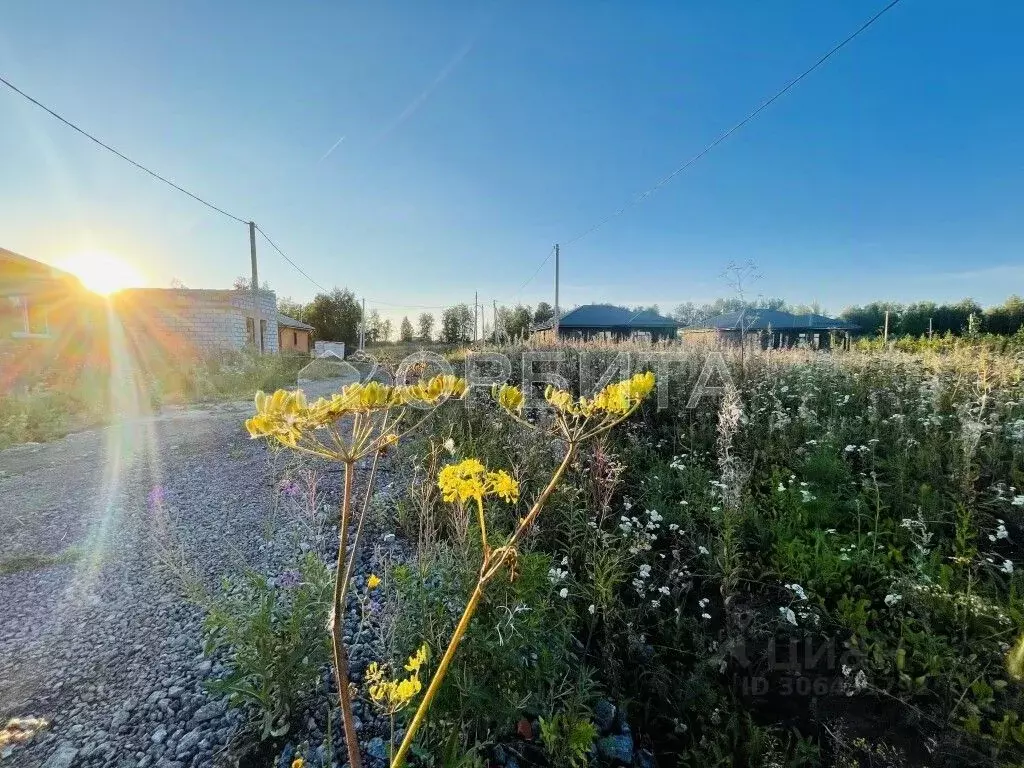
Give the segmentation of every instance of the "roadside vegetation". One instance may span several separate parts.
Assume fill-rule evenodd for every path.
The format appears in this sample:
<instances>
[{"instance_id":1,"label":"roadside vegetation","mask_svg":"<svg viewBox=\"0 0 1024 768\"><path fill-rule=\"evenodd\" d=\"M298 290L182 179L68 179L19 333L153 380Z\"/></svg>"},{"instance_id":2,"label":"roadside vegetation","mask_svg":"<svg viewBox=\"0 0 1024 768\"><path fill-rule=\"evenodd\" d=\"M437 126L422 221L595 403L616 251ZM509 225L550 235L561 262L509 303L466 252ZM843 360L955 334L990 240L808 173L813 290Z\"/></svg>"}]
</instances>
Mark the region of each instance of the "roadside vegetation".
<instances>
[{"instance_id":1,"label":"roadside vegetation","mask_svg":"<svg viewBox=\"0 0 1024 768\"><path fill-rule=\"evenodd\" d=\"M387 727L367 765L472 766L1019 766L1024 760L1022 676L1024 493L1024 370L1020 358L979 345L934 351L758 352L657 351L634 345L564 349L558 369L574 393L581 387L579 355L586 352L583 391L625 350L632 361L613 381L650 369L665 390L622 412L625 422L575 445L558 421L584 419L590 406L554 389L525 403L516 389L469 393L463 405L444 407L387 450L404 486L397 508L381 512L405 544L405 556L385 561L349 598L349 610L374 611L375 655L354 660L348 672L355 711L382 714ZM320 664L327 664L324 625L332 611L323 607L282 658L314 658L307 646L316 637ZM329 688L305 686L307 700L334 713ZM344 754L344 736L335 726L329 754ZM315 744L291 753L316 766ZM504 348L517 372L524 348Z\"/></svg>"},{"instance_id":2,"label":"roadside vegetation","mask_svg":"<svg viewBox=\"0 0 1024 768\"><path fill-rule=\"evenodd\" d=\"M244 351L195 360L165 359L152 355L139 361L130 379L120 378L102 361L69 371L59 359L48 369L33 372L31 380L21 381L0 395L0 449L17 443L44 442L60 438L71 432L107 423L114 418L126 391L134 390L142 407L156 409L162 406L250 399L256 391L295 386L297 373L310 358L294 355L256 355Z\"/></svg>"}]
</instances>

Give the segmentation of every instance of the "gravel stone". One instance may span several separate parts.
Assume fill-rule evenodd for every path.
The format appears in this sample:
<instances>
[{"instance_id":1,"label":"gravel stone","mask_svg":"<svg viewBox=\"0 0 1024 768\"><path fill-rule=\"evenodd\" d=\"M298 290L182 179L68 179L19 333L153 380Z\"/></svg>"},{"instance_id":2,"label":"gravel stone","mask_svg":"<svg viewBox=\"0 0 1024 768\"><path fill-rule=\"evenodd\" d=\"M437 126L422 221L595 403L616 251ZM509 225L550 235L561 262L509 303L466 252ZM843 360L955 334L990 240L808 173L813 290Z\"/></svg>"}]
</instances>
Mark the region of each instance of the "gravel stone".
<instances>
[{"instance_id":1,"label":"gravel stone","mask_svg":"<svg viewBox=\"0 0 1024 768\"><path fill-rule=\"evenodd\" d=\"M0 556L56 554L72 546L83 554L79 561L0 576L0 590L5 602L0 622L0 715L43 715L56 725L11 754L27 768L145 768L216 765L246 716L207 693L203 683L224 673L223 661L202 656L202 612L183 598L181 576L165 564L184 552L189 572L214 591L223 577L253 566L271 578L289 561L297 539L328 558L336 556L336 535L312 540L298 516L288 517L277 502L277 475L285 460L245 434L243 424L252 407L248 402L140 415L108 428L80 433L46 444L0 450ZM331 671L325 669L322 700L313 703L290 739L322 752L334 687ZM352 644L353 669L361 670L383 653L367 631ZM360 737L375 746L388 724L361 709ZM319 494L328 510L338 507L340 472L324 473ZM353 597L344 632L349 641L359 632L361 615ZM374 548L363 547L356 574L365 582ZM377 497L387 497L389 466L380 467ZM331 719L335 749L344 743L336 710ZM400 540L387 545L390 560L400 557Z\"/></svg>"}]
</instances>

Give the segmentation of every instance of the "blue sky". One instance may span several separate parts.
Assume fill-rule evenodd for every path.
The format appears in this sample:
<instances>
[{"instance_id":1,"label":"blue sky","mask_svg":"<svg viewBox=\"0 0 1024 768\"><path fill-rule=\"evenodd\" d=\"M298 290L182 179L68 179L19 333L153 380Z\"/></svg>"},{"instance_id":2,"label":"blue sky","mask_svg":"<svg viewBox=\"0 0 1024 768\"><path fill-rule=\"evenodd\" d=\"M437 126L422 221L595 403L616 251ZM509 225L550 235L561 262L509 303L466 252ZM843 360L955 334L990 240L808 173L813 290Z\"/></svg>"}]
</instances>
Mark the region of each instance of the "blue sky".
<instances>
[{"instance_id":1,"label":"blue sky","mask_svg":"<svg viewBox=\"0 0 1024 768\"><path fill-rule=\"evenodd\" d=\"M551 301L551 264L517 295L554 242L567 242L681 164L876 12L883 2L509 2L207 3L57 2L10 3L0 14L0 74L135 158L238 215L255 219L316 281L357 291L392 317L458 301ZM800 302L819 301L832 310L874 299L973 298L988 304L1024 290L1024 48L1019 43L1024 7L1014 2L905 1L745 128L648 199L562 251L563 305L600 301L671 305L730 293L719 275L728 261L754 260L763 276L750 291ZM55 263L81 248L106 249L139 266L150 285L226 286L249 269L247 230L132 169L7 91L0 88L0 246ZM317 289L260 242L261 275L283 296L308 299Z\"/></svg>"}]
</instances>

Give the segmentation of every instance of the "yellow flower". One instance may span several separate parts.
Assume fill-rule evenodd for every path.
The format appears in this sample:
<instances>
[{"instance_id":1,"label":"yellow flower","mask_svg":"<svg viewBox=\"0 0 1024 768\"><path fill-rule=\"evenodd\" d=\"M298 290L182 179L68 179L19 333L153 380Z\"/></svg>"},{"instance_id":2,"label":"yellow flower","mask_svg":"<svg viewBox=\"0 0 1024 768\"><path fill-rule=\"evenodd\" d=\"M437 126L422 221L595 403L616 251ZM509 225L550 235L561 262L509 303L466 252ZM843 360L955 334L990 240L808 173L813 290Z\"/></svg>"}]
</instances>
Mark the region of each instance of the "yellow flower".
<instances>
[{"instance_id":1,"label":"yellow flower","mask_svg":"<svg viewBox=\"0 0 1024 768\"><path fill-rule=\"evenodd\" d=\"M304 758L295 758L291 764L291 768L304 768Z\"/></svg>"},{"instance_id":2,"label":"yellow flower","mask_svg":"<svg viewBox=\"0 0 1024 768\"><path fill-rule=\"evenodd\" d=\"M478 459L469 458L458 463L445 466L438 474L438 485L445 501L450 502L464 503L471 499L481 500L487 491L486 480L486 469Z\"/></svg>"},{"instance_id":3,"label":"yellow flower","mask_svg":"<svg viewBox=\"0 0 1024 768\"><path fill-rule=\"evenodd\" d=\"M557 410L567 415L578 415L578 406L570 392L556 388L549 384L545 389L544 396L546 401Z\"/></svg>"},{"instance_id":4,"label":"yellow flower","mask_svg":"<svg viewBox=\"0 0 1024 768\"><path fill-rule=\"evenodd\" d=\"M524 401L524 397L522 391L517 387L505 384L500 386L496 385L492 388L492 395L501 407L513 414L518 415L522 412Z\"/></svg>"},{"instance_id":5,"label":"yellow flower","mask_svg":"<svg viewBox=\"0 0 1024 768\"><path fill-rule=\"evenodd\" d=\"M489 472L487 476L488 486L492 493L510 503L514 503L518 501L519 495L519 483L504 470L499 470L495 472Z\"/></svg>"},{"instance_id":6,"label":"yellow flower","mask_svg":"<svg viewBox=\"0 0 1024 768\"><path fill-rule=\"evenodd\" d=\"M418 402L432 405L436 405L452 397L462 398L468 390L468 384L464 379L451 375L439 375L427 380L401 388L400 396L403 402Z\"/></svg>"},{"instance_id":7,"label":"yellow flower","mask_svg":"<svg viewBox=\"0 0 1024 768\"><path fill-rule=\"evenodd\" d=\"M367 580L367 587L369 590L373 590L377 588L381 583L381 579L375 574L370 574Z\"/></svg>"},{"instance_id":8,"label":"yellow flower","mask_svg":"<svg viewBox=\"0 0 1024 768\"><path fill-rule=\"evenodd\" d=\"M565 415L578 418L588 418L603 414L622 417L628 414L651 392L655 385L655 375L651 372L646 372L615 383L609 384L592 398L581 397L577 400L567 391L556 388L550 385L545 389L545 399L553 407Z\"/></svg>"},{"instance_id":9,"label":"yellow flower","mask_svg":"<svg viewBox=\"0 0 1024 768\"><path fill-rule=\"evenodd\" d=\"M404 668L412 674L403 679L387 680L384 671L376 662L371 663L366 672L366 682L371 699L382 711L393 715L405 707L423 689L419 675L428 657L428 647L425 643L409 658Z\"/></svg>"},{"instance_id":10,"label":"yellow flower","mask_svg":"<svg viewBox=\"0 0 1024 768\"><path fill-rule=\"evenodd\" d=\"M255 399L256 415L245 423L252 438L268 437L276 439L286 445L294 446L304 430L307 413L307 406L304 393L300 390L293 391L279 390L270 396L261 391L257 393Z\"/></svg>"},{"instance_id":11,"label":"yellow flower","mask_svg":"<svg viewBox=\"0 0 1024 768\"><path fill-rule=\"evenodd\" d=\"M469 458L458 463L446 465L438 474L438 485L442 492L443 499L448 502L463 504L470 500L482 501L485 496L497 496L510 503L515 503L519 496L519 486L516 480L503 470L491 472L477 459Z\"/></svg>"},{"instance_id":12,"label":"yellow flower","mask_svg":"<svg viewBox=\"0 0 1024 768\"><path fill-rule=\"evenodd\" d=\"M429 647L425 642L414 654L410 656L405 667L406 671L414 672L418 674L422 667L427 661L429 654Z\"/></svg>"}]
</instances>

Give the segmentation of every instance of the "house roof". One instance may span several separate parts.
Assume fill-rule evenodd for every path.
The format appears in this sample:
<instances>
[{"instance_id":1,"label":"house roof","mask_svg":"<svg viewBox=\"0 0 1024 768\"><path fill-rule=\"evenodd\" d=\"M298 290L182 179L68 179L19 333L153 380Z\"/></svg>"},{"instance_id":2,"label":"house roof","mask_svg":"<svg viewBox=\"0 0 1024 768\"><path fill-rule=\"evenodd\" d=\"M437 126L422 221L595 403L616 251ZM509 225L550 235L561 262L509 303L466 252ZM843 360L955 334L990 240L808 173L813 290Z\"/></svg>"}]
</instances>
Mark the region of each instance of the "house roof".
<instances>
[{"instance_id":1,"label":"house roof","mask_svg":"<svg viewBox=\"0 0 1024 768\"><path fill-rule=\"evenodd\" d=\"M613 305L591 304L581 306L562 314L559 320L559 328L595 328L660 329L677 327L678 323L674 320L647 310L637 312ZM553 327L553 319L533 326L533 330L541 330Z\"/></svg>"},{"instance_id":2,"label":"house roof","mask_svg":"<svg viewBox=\"0 0 1024 768\"><path fill-rule=\"evenodd\" d=\"M77 277L71 274L46 263L35 260L4 248L0 248L0 261L15 265L30 271L41 277L51 277L57 279L65 279L78 281Z\"/></svg>"},{"instance_id":3,"label":"house roof","mask_svg":"<svg viewBox=\"0 0 1024 768\"><path fill-rule=\"evenodd\" d=\"M310 331L314 330L313 326L290 317L279 312L278 315L278 326Z\"/></svg>"},{"instance_id":4,"label":"house roof","mask_svg":"<svg viewBox=\"0 0 1024 768\"><path fill-rule=\"evenodd\" d=\"M722 314L686 327L687 330L741 330L766 330L770 328L776 330L857 330L856 326L845 321L811 313L796 315L785 311L768 309L746 309Z\"/></svg>"}]
</instances>

